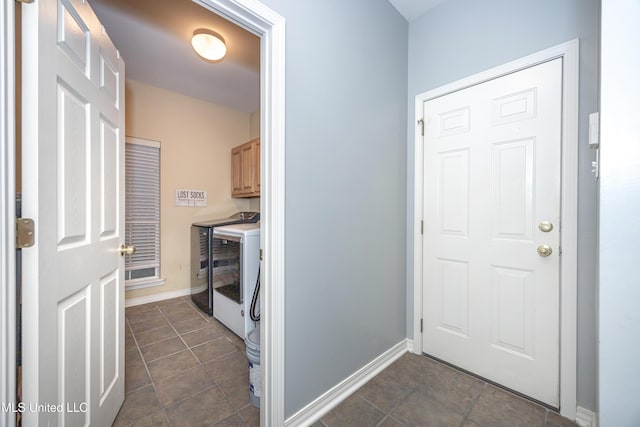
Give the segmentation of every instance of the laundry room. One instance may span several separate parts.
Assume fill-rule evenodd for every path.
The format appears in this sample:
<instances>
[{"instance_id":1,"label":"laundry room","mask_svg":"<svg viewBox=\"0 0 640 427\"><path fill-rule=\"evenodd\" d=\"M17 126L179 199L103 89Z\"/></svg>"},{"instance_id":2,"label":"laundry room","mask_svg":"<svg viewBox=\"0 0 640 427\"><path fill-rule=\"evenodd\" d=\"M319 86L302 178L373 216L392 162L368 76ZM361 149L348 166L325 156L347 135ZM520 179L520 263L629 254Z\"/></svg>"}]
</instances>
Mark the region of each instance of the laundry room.
<instances>
[{"instance_id":1,"label":"laundry room","mask_svg":"<svg viewBox=\"0 0 640 427\"><path fill-rule=\"evenodd\" d=\"M159 272L159 286L139 285L133 277L125 298L135 302L154 294L176 291L188 288L190 269L190 251L189 230L191 223L226 217L236 212L260 211L259 190L249 194L232 194L232 150L260 137L260 94L259 89L260 39L254 35L189 0L157 2L153 1L93 0L91 4L125 62L125 127L127 155L132 154L134 160L125 159L130 177L135 177L135 168L143 169L152 155L159 157ZM199 30L211 30L225 42L227 50L222 59L208 60L197 55L190 42L192 34ZM140 162L135 163L136 145L158 145L157 154L143 153ZM183 203L178 197L179 190L200 192L200 200ZM256 156L243 173L253 173L259 182L259 145ZM130 191L137 181L129 181L127 205L134 206L141 202ZM147 188L142 186L140 194L148 196ZM126 211L130 218L135 217L136 211ZM157 257L158 252L149 252L148 257ZM156 171L144 171L145 178ZM149 185L146 179L141 184Z\"/></svg>"},{"instance_id":2,"label":"laundry room","mask_svg":"<svg viewBox=\"0 0 640 427\"><path fill-rule=\"evenodd\" d=\"M254 425L259 416L259 387L250 391L248 359L259 365L259 339L255 338L251 347L244 346L247 336L258 324L260 312L255 291L259 272L260 214L260 38L189 0L161 1L94 0L89 2L122 56L125 66L125 194L125 245L135 247L135 252L125 255L125 399L115 423L141 422L147 418L154 423L192 420L195 424L209 403L218 408L217 417ZM196 52L195 35L211 35L224 45L227 53L220 59L209 59ZM142 410L141 400L153 410Z\"/></svg>"}]
</instances>

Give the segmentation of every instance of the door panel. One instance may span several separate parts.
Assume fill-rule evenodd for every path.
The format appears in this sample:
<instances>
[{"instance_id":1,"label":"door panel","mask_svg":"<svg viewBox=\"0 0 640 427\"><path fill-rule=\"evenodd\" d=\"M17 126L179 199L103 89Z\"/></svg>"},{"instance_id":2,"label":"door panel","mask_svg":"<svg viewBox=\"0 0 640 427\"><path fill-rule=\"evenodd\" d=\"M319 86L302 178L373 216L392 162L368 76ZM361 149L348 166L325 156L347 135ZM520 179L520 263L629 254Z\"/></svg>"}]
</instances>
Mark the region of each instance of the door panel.
<instances>
[{"instance_id":1,"label":"door panel","mask_svg":"<svg viewBox=\"0 0 640 427\"><path fill-rule=\"evenodd\" d=\"M524 140L504 142L492 145L492 187L491 191L492 197L492 227L494 239L522 239L531 240L533 233L532 209L533 205L533 148L535 144L533 138Z\"/></svg>"},{"instance_id":2,"label":"door panel","mask_svg":"<svg viewBox=\"0 0 640 427\"><path fill-rule=\"evenodd\" d=\"M107 121L105 117L100 117L100 210L100 239L107 239L117 237L119 221L118 214L119 209L118 196L118 176L121 166L119 161L120 159L119 133L117 127Z\"/></svg>"},{"instance_id":3,"label":"door panel","mask_svg":"<svg viewBox=\"0 0 640 427\"><path fill-rule=\"evenodd\" d=\"M81 402L90 402L91 394L89 384L90 380L91 350L90 336L91 306L91 286L85 286L74 294L58 302L57 309L58 329L57 333L60 346L57 351L59 375L58 393L59 400L54 404L64 403L64 408L69 404L79 406ZM66 410L59 414L58 421L60 425L88 425L90 421L90 412L71 412Z\"/></svg>"},{"instance_id":4,"label":"door panel","mask_svg":"<svg viewBox=\"0 0 640 427\"><path fill-rule=\"evenodd\" d=\"M120 327L118 312L119 310L118 298L119 288L123 287L119 280L118 271L114 271L100 279L99 287L100 289L100 322L99 326L100 336L100 349L99 354L103 356L100 358L99 375L99 396L101 404L105 398L107 398L117 383L119 375L119 356L117 352L118 346L117 344Z\"/></svg>"},{"instance_id":5,"label":"door panel","mask_svg":"<svg viewBox=\"0 0 640 427\"><path fill-rule=\"evenodd\" d=\"M80 425L111 426L124 399L124 310L123 261L118 249L123 242L124 186L124 63L88 3L81 0L41 0L23 8L23 108L24 126L23 132L24 188L23 204L25 216L34 218L36 225L36 245L23 253L24 277L24 401L61 405L62 411L25 412L24 425Z\"/></svg>"},{"instance_id":6,"label":"door panel","mask_svg":"<svg viewBox=\"0 0 640 427\"><path fill-rule=\"evenodd\" d=\"M558 59L424 102L424 169L423 308L424 318L423 351L479 375L556 407L559 402L559 259L561 95L562 60ZM538 245L549 245L553 252L547 258L537 254ZM551 232L544 232L537 227L542 220L556 225Z\"/></svg>"},{"instance_id":7,"label":"door panel","mask_svg":"<svg viewBox=\"0 0 640 427\"><path fill-rule=\"evenodd\" d=\"M469 161L468 150L465 149L438 154L438 176L440 184L438 193L439 217L440 229L442 234L462 236L466 236L468 231L468 208L469 194L468 177Z\"/></svg>"},{"instance_id":8,"label":"door panel","mask_svg":"<svg viewBox=\"0 0 640 427\"><path fill-rule=\"evenodd\" d=\"M533 272L504 267L492 266L491 270L492 320L492 346L499 350L509 352L515 355L531 359L533 355L533 311L534 307L532 303L533 283Z\"/></svg>"},{"instance_id":9,"label":"door panel","mask_svg":"<svg viewBox=\"0 0 640 427\"><path fill-rule=\"evenodd\" d=\"M438 328L444 331L463 337L467 337L468 333L468 294L469 287L468 278L468 263L463 261L450 260L444 259L438 259L438 275L437 282L441 298L441 302L439 307L439 323Z\"/></svg>"}]
</instances>

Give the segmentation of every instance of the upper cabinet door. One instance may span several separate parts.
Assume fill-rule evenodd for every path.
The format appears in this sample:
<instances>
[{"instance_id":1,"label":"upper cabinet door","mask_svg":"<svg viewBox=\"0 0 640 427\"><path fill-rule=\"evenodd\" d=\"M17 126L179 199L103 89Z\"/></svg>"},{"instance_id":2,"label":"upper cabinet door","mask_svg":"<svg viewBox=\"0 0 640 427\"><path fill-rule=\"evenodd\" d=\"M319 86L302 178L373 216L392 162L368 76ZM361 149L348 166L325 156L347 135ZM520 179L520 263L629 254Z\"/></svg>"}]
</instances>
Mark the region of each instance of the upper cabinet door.
<instances>
[{"instance_id":1,"label":"upper cabinet door","mask_svg":"<svg viewBox=\"0 0 640 427\"><path fill-rule=\"evenodd\" d=\"M231 179L232 185L232 195L241 194L243 189L242 179L242 175L241 171L242 167L242 163L241 154L242 154L241 147L237 147L232 150L231 161L231 167L232 175Z\"/></svg>"},{"instance_id":2,"label":"upper cabinet door","mask_svg":"<svg viewBox=\"0 0 640 427\"><path fill-rule=\"evenodd\" d=\"M232 149L232 197L260 197L260 139L257 138Z\"/></svg>"}]
</instances>

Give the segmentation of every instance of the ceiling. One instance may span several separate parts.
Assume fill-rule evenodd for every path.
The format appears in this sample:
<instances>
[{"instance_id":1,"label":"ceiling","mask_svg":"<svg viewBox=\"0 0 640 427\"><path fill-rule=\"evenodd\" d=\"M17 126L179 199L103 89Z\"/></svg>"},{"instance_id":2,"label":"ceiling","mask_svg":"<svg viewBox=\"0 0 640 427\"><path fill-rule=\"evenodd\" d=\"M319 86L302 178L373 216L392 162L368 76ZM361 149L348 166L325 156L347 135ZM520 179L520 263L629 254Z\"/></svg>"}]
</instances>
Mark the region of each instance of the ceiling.
<instances>
[{"instance_id":1,"label":"ceiling","mask_svg":"<svg viewBox=\"0 0 640 427\"><path fill-rule=\"evenodd\" d=\"M251 113L260 110L260 38L189 0L89 0L92 6L125 61L126 78L135 80L245 112ZM196 55L189 43L194 30L199 28L210 28L223 36L228 48L228 53L222 61L215 63L206 62ZM410 22L445 0L388 0Z\"/></svg>"},{"instance_id":2,"label":"ceiling","mask_svg":"<svg viewBox=\"0 0 640 427\"><path fill-rule=\"evenodd\" d=\"M392 5L408 20L406 21L411 21L416 18L422 15L445 0L389 0Z\"/></svg>"},{"instance_id":3,"label":"ceiling","mask_svg":"<svg viewBox=\"0 0 640 427\"><path fill-rule=\"evenodd\" d=\"M125 78L135 80L249 113L260 110L260 38L219 16L188 0L89 0L92 6L125 61ZM200 28L209 28L223 36L229 50L224 59L216 63L205 62L192 49L190 40L194 30Z\"/></svg>"}]
</instances>

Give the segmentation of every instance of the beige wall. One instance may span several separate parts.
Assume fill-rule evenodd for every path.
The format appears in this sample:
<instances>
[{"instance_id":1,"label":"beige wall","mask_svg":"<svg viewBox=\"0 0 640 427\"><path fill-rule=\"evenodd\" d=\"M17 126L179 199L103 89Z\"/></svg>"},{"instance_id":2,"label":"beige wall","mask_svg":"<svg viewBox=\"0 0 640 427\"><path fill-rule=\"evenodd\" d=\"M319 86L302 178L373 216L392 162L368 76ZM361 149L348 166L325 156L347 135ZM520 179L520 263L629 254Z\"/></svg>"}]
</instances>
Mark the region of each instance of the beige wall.
<instances>
[{"instance_id":1,"label":"beige wall","mask_svg":"<svg viewBox=\"0 0 640 427\"><path fill-rule=\"evenodd\" d=\"M125 88L126 102L126 135L159 141L161 145L161 275L166 281L165 285L129 291L125 294L127 299L189 288L190 266L190 225L194 222L227 216L237 211L249 210L249 199L231 199L230 166L231 148L250 139L250 114L230 109L135 81L127 80ZM174 198L176 189L207 190L208 207L176 207Z\"/></svg>"}]
</instances>

